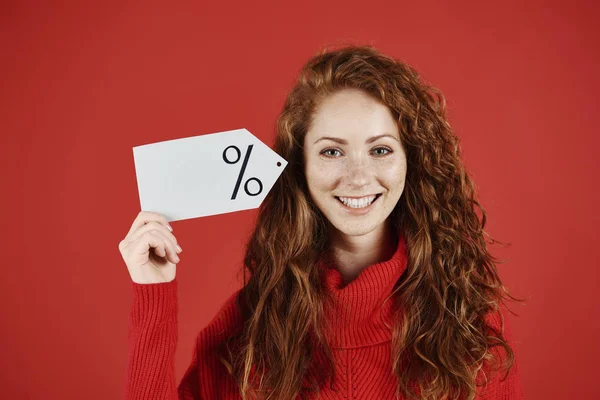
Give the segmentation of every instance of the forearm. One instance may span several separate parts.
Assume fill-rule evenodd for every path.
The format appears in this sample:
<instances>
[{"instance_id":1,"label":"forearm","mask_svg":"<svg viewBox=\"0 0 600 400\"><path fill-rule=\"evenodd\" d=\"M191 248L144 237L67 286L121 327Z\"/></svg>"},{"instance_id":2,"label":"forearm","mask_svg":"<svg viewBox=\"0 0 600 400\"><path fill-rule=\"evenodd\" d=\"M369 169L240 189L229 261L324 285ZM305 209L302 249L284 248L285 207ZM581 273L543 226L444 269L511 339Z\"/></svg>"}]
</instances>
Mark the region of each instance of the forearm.
<instances>
[{"instance_id":1,"label":"forearm","mask_svg":"<svg viewBox=\"0 0 600 400\"><path fill-rule=\"evenodd\" d=\"M133 298L129 324L127 374L125 392L125 399L129 400L138 399L178 399L174 371L174 356L177 344L178 335L177 312L177 281L167 283L144 285L133 284L132 288Z\"/></svg>"}]
</instances>

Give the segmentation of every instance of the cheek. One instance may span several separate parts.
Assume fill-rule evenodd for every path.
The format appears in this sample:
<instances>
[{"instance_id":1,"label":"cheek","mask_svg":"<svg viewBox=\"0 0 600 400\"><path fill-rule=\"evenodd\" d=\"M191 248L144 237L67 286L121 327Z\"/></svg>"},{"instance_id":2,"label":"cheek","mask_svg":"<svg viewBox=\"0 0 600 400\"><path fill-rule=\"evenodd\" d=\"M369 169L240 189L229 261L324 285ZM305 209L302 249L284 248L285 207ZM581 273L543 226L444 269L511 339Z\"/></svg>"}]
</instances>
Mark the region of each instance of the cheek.
<instances>
[{"instance_id":1,"label":"cheek","mask_svg":"<svg viewBox=\"0 0 600 400\"><path fill-rule=\"evenodd\" d=\"M307 165L306 172L306 177L309 188L313 191L321 191L328 190L335 186L336 178L338 173L337 169L325 163L317 164L316 163Z\"/></svg>"},{"instance_id":2,"label":"cheek","mask_svg":"<svg viewBox=\"0 0 600 400\"><path fill-rule=\"evenodd\" d=\"M406 176L406 166L402 165L395 164L381 170L381 176L383 180L389 187L401 189L404 184Z\"/></svg>"}]
</instances>

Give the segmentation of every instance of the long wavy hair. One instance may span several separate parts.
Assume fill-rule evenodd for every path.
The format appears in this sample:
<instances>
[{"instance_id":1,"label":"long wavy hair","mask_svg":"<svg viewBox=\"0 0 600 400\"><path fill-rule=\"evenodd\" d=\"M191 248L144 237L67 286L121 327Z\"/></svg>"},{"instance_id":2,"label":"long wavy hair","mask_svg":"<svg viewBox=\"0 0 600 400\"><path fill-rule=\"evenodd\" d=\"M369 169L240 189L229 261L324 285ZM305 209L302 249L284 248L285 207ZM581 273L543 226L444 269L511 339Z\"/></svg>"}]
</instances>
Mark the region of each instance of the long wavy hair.
<instances>
[{"instance_id":1,"label":"long wavy hair","mask_svg":"<svg viewBox=\"0 0 600 400\"><path fill-rule=\"evenodd\" d=\"M484 231L486 212L476 198L476 189L463 164L458 139L447 120L445 99L441 91L423 82L416 70L407 64L383 54L371 45L347 45L336 49L324 47L303 66L277 120L274 150L289 162L259 209L255 228L248 241L244 261L244 285L236 300L243 317L243 326L220 345L219 357L237 383L243 398L290 399L316 391L333 377L333 359L324 334L324 304L326 297L318 261L327 249L329 234L327 221L310 197L304 172L303 143L316 109L325 98L345 88L361 89L389 108L396 119L407 159L407 174L404 192L389 217L394 227L402 230L407 245L408 265L389 298L397 304L392 336L392 369L398 380L397 392L409 399L474 399L477 387L489 382L483 366L499 359L492 350L496 345L504 349L504 363L496 364L493 371L503 368L508 372L514 362L514 354L504 337L504 325L500 305L508 297L517 301L502 284L496 269L497 260L487 250L485 237L499 244ZM308 377L309 368L317 350L326 356L317 376ZM490 315L500 315L501 330L486 323Z\"/></svg>"}]
</instances>

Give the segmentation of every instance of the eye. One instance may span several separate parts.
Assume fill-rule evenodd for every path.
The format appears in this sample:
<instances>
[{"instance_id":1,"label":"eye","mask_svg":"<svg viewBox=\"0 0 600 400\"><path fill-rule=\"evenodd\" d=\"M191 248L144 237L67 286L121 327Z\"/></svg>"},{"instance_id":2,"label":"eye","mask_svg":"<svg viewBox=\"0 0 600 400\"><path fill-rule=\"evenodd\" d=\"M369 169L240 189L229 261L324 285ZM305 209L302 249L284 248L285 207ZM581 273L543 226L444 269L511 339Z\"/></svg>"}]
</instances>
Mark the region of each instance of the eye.
<instances>
[{"instance_id":1,"label":"eye","mask_svg":"<svg viewBox=\"0 0 600 400\"><path fill-rule=\"evenodd\" d=\"M390 148L381 146L374 149L374 151L381 150L383 150L387 152L385 153L378 153L378 155L380 155L384 156L392 152L392 150Z\"/></svg>"},{"instance_id":2,"label":"eye","mask_svg":"<svg viewBox=\"0 0 600 400\"><path fill-rule=\"evenodd\" d=\"M332 155L331 152L339 152L339 150L334 148L331 148L323 150L320 154L325 155L331 158L336 156L334 155Z\"/></svg>"}]
</instances>

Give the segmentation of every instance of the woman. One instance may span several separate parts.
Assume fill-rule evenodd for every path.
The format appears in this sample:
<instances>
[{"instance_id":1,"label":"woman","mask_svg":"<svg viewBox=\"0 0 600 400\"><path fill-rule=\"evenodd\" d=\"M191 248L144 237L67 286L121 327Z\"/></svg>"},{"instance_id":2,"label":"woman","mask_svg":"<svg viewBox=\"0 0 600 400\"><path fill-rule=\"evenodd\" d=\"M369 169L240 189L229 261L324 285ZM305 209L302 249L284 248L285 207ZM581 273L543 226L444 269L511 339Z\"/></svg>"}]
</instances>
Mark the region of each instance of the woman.
<instances>
[{"instance_id":1,"label":"woman","mask_svg":"<svg viewBox=\"0 0 600 400\"><path fill-rule=\"evenodd\" d=\"M198 335L191 364L177 388L172 365L177 338L176 240L162 215L141 212L119 247L133 280L127 398L234 399L264 398L270 399L318 398L327 399L522 399L520 378L504 324L502 303L509 295L497 274L495 260L486 249L485 211L475 198L475 187L460 159L459 141L446 120L444 97L438 90L423 83L413 68L368 46L351 46L319 53L306 63L279 116L274 150L289 163L260 208L255 229L249 241L243 265L251 272L242 289L228 299L217 315Z\"/></svg>"}]
</instances>

